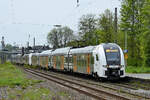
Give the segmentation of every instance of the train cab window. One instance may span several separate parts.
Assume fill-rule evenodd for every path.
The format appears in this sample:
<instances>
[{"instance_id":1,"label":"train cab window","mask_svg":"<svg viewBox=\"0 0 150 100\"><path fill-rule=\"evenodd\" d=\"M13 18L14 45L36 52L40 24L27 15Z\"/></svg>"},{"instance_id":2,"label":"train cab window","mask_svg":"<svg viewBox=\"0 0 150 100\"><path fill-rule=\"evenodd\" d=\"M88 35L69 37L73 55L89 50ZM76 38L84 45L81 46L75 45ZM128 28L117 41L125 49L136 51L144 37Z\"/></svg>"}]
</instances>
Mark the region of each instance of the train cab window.
<instances>
[{"instance_id":1,"label":"train cab window","mask_svg":"<svg viewBox=\"0 0 150 100\"><path fill-rule=\"evenodd\" d=\"M96 61L99 61L99 58L97 53L96 56Z\"/></svg>"}]
</instances>

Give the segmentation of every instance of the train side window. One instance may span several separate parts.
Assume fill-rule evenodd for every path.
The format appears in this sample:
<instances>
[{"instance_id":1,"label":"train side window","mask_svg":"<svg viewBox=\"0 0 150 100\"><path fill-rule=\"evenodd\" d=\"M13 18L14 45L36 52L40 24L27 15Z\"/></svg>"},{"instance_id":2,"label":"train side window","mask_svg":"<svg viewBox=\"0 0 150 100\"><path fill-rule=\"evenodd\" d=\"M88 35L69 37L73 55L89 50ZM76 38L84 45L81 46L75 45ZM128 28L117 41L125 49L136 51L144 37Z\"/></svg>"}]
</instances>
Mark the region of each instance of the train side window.
<instances>
[{"instance_id":1,"label":"train side window","mask_svg":"<svg viewBox=\"0 0 150 100\"><path fill-rule=\"evenodd\" d=\"M49 62L51 62L51 57L49 57Z\"/></svg>"},{"instance_id":2,"label":"train side window","mask_svg":"<svg viewBox=\"0 0 150 100\"><path fill-rule=\"evenodd\" d=\"M94 58L91 54L90 58L91 64L94 64Z\"/></svg>"},{"instance_id":3,"label":"train side window","mask_svg":"<svg viewBox=\"0 0 150 100\"><path fill-rule=\"evenodd\" d=\"M70 58L68 59L71 64L72 62L72 57L68 57Z\"/></svg>"},{"instance_id":4,"label":"train side window","mask_svg":"<svg viewBox=\"0 0 150 100\"><path fill-rule=\"evenodd\" d=\"M96 56L96 60L99 61L99 58L97 53Z\"/></svg>"}]
</instances>

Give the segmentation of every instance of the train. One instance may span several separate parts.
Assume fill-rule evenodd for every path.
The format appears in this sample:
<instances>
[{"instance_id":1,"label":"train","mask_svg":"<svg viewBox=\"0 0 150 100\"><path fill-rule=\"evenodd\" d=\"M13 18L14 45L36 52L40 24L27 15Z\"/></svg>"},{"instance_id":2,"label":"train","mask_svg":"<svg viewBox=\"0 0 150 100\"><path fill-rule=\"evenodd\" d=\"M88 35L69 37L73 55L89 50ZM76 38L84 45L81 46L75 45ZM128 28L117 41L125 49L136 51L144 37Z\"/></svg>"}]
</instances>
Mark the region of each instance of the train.
<instances>
[{"instance_id":1,"label":"train","mask_svg":"<svg viewBox=\"0 0 150 100\"><path fill-rule=\"evenodd\" d=\"M50 69L62 71L66 72L79 73L83 74L92 75L93 77L113 79L117 79L124 78L125 76L125 65L124 54L120 46L114 43L104 43L94 46L90 46L78 48L69 47L54 49L56 50L47 50L40 53L33 53L27 54L21 55L23 54L12 55L12 63L29 65L30 66L37 66L42 69Z\"/></svg>"}]
</instances>

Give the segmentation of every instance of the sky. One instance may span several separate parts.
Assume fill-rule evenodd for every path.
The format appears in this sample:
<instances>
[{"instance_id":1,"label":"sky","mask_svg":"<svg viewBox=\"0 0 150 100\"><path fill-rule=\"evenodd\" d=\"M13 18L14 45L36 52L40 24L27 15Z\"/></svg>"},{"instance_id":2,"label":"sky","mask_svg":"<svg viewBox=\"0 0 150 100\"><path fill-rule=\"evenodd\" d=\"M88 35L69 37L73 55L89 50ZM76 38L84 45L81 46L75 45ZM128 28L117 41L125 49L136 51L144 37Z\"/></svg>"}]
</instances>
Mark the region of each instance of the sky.
<instances>
[{"instance_id":1,"label":"sky","mask_svg":"<svg viewBox=\"0 0 150 100\"><path fill-rule=\"evenodd\" d=\"M97 15L97 16L102 13L107 9L110 9L113 13L116 6L118 9L118 15L119 13L120 5L120 1L118 0L79 0L79 5L77 8L77 0L0 0L0 42L3 35L5 37L5 41L6 45L8 43L14 45L22 46L26 46L27 42L28 41L29 41L31 46L33 45L33 39L35 36L36 44L37 45L47 45L47 35L54 26L55 25L68 26L76 32L78 31L78 25L79 19L82 15L91 13Z\"/></svg>"}]
</instances>

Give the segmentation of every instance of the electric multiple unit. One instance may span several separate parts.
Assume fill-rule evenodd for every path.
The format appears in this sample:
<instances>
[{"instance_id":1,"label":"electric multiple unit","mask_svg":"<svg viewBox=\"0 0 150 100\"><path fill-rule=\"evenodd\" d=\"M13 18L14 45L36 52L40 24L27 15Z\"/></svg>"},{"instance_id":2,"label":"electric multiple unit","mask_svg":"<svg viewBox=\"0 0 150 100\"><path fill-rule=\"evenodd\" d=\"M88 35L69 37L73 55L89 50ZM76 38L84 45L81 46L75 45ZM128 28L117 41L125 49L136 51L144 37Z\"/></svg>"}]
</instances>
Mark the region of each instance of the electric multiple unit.
<instances>
[{"instance_id":1,"label":"electric multiple unit","mask_svg":"<svg viewBox=\"0 0 150 100\"><path fill-rule=\"evenodd\" d=\"M16 63L22 64L22 63L31 65L38 66L42 68L49 69L54 69L64 71L68 71L73 72L87 74L95 76L93 77L110 78L121 78L125 77L125 68L124 55L122 50L117 44L113 43L105 43L95 46L89 46L81 48L74 48L70 47L55 49L57 50L48 50L41 53L36 53L26 54L23 56L19 55L15 56L12 57L13 60L12 61ZM20 63L19 60L20 58L24 58L20 60Z\"/></svg>"}]
</instances>

